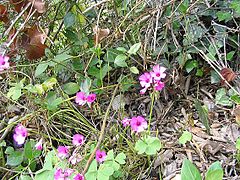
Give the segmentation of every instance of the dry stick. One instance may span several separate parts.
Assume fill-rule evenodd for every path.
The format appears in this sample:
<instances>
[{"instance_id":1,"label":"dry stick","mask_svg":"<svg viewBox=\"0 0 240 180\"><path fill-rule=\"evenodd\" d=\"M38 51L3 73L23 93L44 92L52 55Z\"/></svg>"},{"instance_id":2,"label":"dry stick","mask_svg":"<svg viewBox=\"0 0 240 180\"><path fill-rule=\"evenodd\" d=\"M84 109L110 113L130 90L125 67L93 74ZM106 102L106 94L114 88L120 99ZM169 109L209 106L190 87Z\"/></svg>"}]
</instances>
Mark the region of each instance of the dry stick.
<instances>
[{"instance_id":1,"label":"dry stick","mask_svg":"<svg viewBox=\"0 0 240 180\"><path fill-rule=\"evenodd\" d=\"M82 174L84 175L87 171L94 157L96 152L100 145L102 140L103 140L104 133L106 125L106 123L109 113L112 103L116 94L117 90L119 86L119 83L115 88L110 102L107 109L104 117L103 122L101 129L100 136L99 136L97 144L90 156L87 162Z\"/></svg>"}]
</instances>

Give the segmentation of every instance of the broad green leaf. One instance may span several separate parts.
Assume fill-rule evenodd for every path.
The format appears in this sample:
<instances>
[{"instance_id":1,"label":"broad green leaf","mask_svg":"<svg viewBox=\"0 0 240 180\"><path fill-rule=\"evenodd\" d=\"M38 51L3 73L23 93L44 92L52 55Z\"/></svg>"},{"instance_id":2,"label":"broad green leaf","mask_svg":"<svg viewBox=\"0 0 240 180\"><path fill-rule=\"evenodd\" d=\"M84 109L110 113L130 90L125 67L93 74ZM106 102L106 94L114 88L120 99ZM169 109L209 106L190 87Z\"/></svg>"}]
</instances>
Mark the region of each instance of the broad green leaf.
<instances>
[{"instance_id":1,"label":"broad green leaf","mask_svg":"<svg viewBox=\"0 0 240 180\"><path fill-rule=\"evenodd\" d=\"M131 46L129 50L128 49L128 54L133 55L131 54L136 54L138 50L139 50L141 46L141 42L140 42L138 43L137 43Z\"/></svg>"},{"instance_id":2,"label":"broad green leaf","mask_svg":"<svg viewBox=\"0 0 240 180\"><path fill-rule=\"evenodd\" d=\"M108 177L112 175L114 171L114 169L110 166L105 164L101 164L98 170L98 174L101 174L105 176L109 176Z\"/></svg>"},{"instance_id":3,"label":"broad green leaf","mask_svg":"<svg viewBox=\"0 0 240 180\"><path fill-rule=\"evenodd\" d=\"M98 173L97 170L97 161L95 160L93 160L89 167L89 168L86 174L85 175L86 180L96 180L97 178Z\"/></svg>"},{"instance_id":4,"label":"broad green leaf","mask_svg":"<svg viewBox=\"0 0 240 180\"><path fill-rule=\"evenodd\" d=\"M232 52L227 53L226 58L227 60L231 61L235 53L235 51L230 51Z\"/></svg>"},{"instance_id":5,"label":"broad green leaf","mask_svg":"<svg viewBox=\"0 0 240 180\"><path fill-rule=\"evenodd\" d=\"M201 180L202 178L200 173L196 167L187 159L184 159L181 171L181 180Z\"/></svg>"},{"instance_id":6,"label":"broad green leaf","mask_svg":"<svg viewBox=\"0 0 240 180\"><path fill-rule=\"evenodd\" d=\"M239 150L240 150L240 139L239 137L236 141L236 149Z\"/></svg>"},{"instance_id":7,"label":"broad green leaf","mask_svg":"<svg viewBox=\"0 0 240 180\"><path fill-rule=\"evenodd\" d=\"M91 79L89 78L87 78L81 83L80 88L81 91L87 93L85 94L89 94L90 89L91 85Z\"/></svg>"},{"instance_id":8,"label":"broad green leaf","mask_svg":"<svg viewBox=\"0 0 240 180\"><path fill-rule=\"evenodd\" d=\"M179 11L183 13L184 14L185 14L189 6L189 0L185 0L183 1L182 1L179 7Z\"/></svg>"},{"instance_id":9,"label":"broad green leaf","mask_svg":"<svg viewBox=\"0 0 240 180\"><path fill-rule=\"evenodd\" d=\"M199 100L197 98L195 101L195 107L198 113L199 117L201 121L205 127L208 133L210 132L210 129L208 115L208 111L206 107L202 106Z\"/></svg>"},{"instance_id":10,"label":"broad green leaf","mask_svg":"<svg viewBox=\"0 0 240 180\"><path fill-rule=\"evenodd\" d=\"M186 131L185 130L179 139L179 143L181 144L185 144L188 142L186 141L191 141L192 137L192 134L190 132Z\"/></svg>"},{"instance_id":11,"label":"broad green leaf","mask_svg":"<svg viewBox=\"0 0 240 180\"><path fill-rule=\"evenodd\" d=\"M232 106L232 101L231 103L230 99L226 94L226 90L223 88L219 88L221 89L218 89L215 96L216 96L215 99L216 104L222 105L225 106Z\"/></svg>"},{"instance_id":12,"label":"broad green leaf","mask_svg":"<svg viewBox=\"0 0 240 180\"><path fill-rule=\"evenodd\" d=\"M230 8L234 9L237 14L240 15L240 5L239 0L235 0L230 3Z\"/></svg>"},{"instance_id":13,"label":"broad green leaf","mask_svg":"<svg viewBox=\"0 0 240 180\"><path fill-rule=\"evenodd\" d=\"M33 159L33 153L31 143L30 141L27 141L24 146L24 156L30 160Z\"/></svg>"},{"instance_id":14,"label":"broad green leaf","mask_svg":"<svg viewBox=\"0 0 240 180\"><path fill-rule=\"evenodd\" d=\"M64 24L66 28L68 28L74 25L75 23L75 16L72 12L68 12L64 18Z\"/></svg>"},{"instance_id":15,"label":"broad green leaf","mask_svg":"<svg viewBox=\"0 0 240 180\"><path fill-rule=\"evenodd\" d=\"M45 71L48 67L48 63L41 63L43 64L39 64L36 69L35 72L35 77L39 76L40 75L44 72L45 72Z\"/></svg>"},{"instance_id":16,"label":"broad green leaf","mask_svg":"<svg viewBox=\"0 0 240 180\"><path fill-rule=\"evenodd\" d=\"M28 175L21 175L19 178L19 180L32 180L32 178Z\"/></svg>"},{"instance_id":17,"label":"broad green leaf","mask_svg":"<svg viewBox=\"0 0 240 180\"><path fill-rule=\"evenodd\" d=\"M126 162L125 163L126 155L122 152L118 154L115 159L119 164L125 164Z\"/></svg>"},{"instance_id":18,"label":"broad green leaf","mask_svg":"<svg viewBox=\"0 0 240 180\"><path fill-rule=\"evenodd\" d=\"M187 61L185 65L186 70L189 74L193 69L198 67L198 61L196 60L190 60L192 61Z\"/></svg>"},{"instance_id":19,"label":"broad green leaf","mask_svg":"<svg viewBox=\"0 0 240 180\"><path fill-rule=\"evenodd\" d=\"M114 154L113 150L109 150L111 151L108 151L106 159L105 158L106 161L110 160L114 160Z\"/></svg>"},{"instance_id":20,"label":"broad green leaf","mask_svg":"<svg viewBox=\"0 0 240 180\"><path fill-rule=\"evenodd\" d=\"M223 178L223 170L219 161L215 162L209 167L209 168L206 174L206 175L205 179L208 180L222 180Z\"/></svg>"},{"instance_id":21,"label":"broad green leaf","mask_svg":"<svg viewBox=\"0 0 240 180\"><path fill-rule=\"evenodd\" d=\"M23 152L19 151L15 151L13 152L9 155L7 157L7 162L6 164L10 166L16 166L20 165L23 161Z\"/></svg>"},{"instance_id":22,"label":"broad green leaf","mask_svg":"<svg viewBox=\"0 0 240 180\"><path fill-rule=\"evenodd\" d=\"M218 18L219 21L223 21L224 20L226 22L232 19L232 15L228 12L226 12L218 11L216 14Z\"/></svg>"},{"instance_id":23,"label":"broad green leaf","mask_svg":"<svg viewBox=\"0 0 240 180\"><path fill-rule=\"evenodd\" d=\"M121 54L116 57L114 62L117 66L122 67L127 67L127 63L125 62L127 58L127 56L123 54Z\"/></svg>"},{"instance_id":24,"label":"broad green leaf","mask_svg":"<svg viewBox=\"0 0 240 180\"><path fill-rule=\"evenodd\" d=\"M234 95L233 95L229 98L237 104L240 104L240 96L236 94Z\"/></svg>"},{"instance_id":25,"label":"broad green leaf","mask_svg":"<svg viewBox=\"0 0 240 180\"><path fill-rule=\"evenodd\" d=\"M62 62L72 58L72 56L67 54L65 51L64 53L56 55L53 60L55 62Z\"/></svg>"},{"instance_id":26,"label":"broad green leaf","mask_svg":"<svg viewBox=\"0 0 240 180\"><path fill-rule=\"evenodd\" d=\"M126 52L128 51L123 47L118 47L116 50L120 51L125 53Z\"/></svg>"},{"instance_id":27,"label":"broad green leaf","mask_svg":"<svg viewBox=\"0 0 240 180\"><path fill-rule=\"evenodd\" d=\"M135 146L135 150L138 151L138 154L142 154L146 151L147 145L143 140L139 139L136 143Z\"/></svg>"},{"instance_id":28,"label":"broad green leaf","mask_svg":"<svg viewBox=\"0 0 240 180\"><path fill-rule=\"evenodd\" d=\"M70 82L68 83L63 85L63 88L64 92L68 94L68 95L72 95L79 91L80 87L77 83Z\"/></svg>"},{"instance_id":29,"label":"broad green leaf","mask_svg":"<svg viewBox=\"0 0 240 180\"><path fill-rule=\"evenodd\" d=\"M9 90L8 94L7 92L7 97L8 97L14 100L18 100L21 96L22 95L21 92L21 88L13 87L12 86Z\"/></svg>"},{"instance_id":30,"label":"broad green leaf","mask_svg":"<svg viewBox=\"0 0 240 180\"><path fill-rule=\"evenodd\" d=\"M53 86L57 83L57 79L53 77L48 79L42 84L43 89L46 91L53 89Z\"/></svg>"},{"instance_id":31,"label":"broad green leaf","mask_svg":"<svg viewBox=\"0 0 240 180\"><path fill-rule=\"evenodd\" d=\"M148 143L148 147L146 149L145 153L148 155L153 155L157 153L157 151L159 151L162 147L162 145L160 141L157 137L152 137L148 136L145 141L146 142Z\"/></svg>"},{"instance_id":32,"label":"broad green leaf","mask_svg":"<svg viewBox=\"0 0 240 180\"><path fill-rule=\"evenodd\" d=\"M139 69L138 71L137 67L134 66L130 68L130 71L134 74L139 74Z\"/></svg>"},{"instance_id":33,"label":"broad green leaf","mask_svg":"<svg viewBox=\"0 0 240 180\"><path fill-rule=\"evenodd\" d=\"M211 84L219 83L221 80L221 78L216 71L212 70L211 73Z\"/></svg>"},{"instance_id":34,"label":"broad green leaf","mask_svg":"<svg viewBox=\"0 0 240 180\"><path fill-rule=\"evenodd\" d=\"M202 77L203 75L203 70L204 69L200 68L198 70L197 68L196 76Z\"/></svg>"},{"instance_id":35,"label":"broad green leaf","mask_svg":"<svg viewBox=\"0 0 240 180\"><path fill-rule=\"evenodd\" d=\"M40 173L36 174L34 180L49 180L54 179L54 174L55 170L53 169L51 170L45 170Z\"/></svg>"},{"instance_id":36,"label":"broad green leaf","mask_svg":"<svg viewBox=\"0 0 240 180\"><path fill-rule=\"evenodd\" d=\"M10 154L14 152L14 148L9 146L8 146L5 151L5 154Z\"/></svg>"}]
</instances>

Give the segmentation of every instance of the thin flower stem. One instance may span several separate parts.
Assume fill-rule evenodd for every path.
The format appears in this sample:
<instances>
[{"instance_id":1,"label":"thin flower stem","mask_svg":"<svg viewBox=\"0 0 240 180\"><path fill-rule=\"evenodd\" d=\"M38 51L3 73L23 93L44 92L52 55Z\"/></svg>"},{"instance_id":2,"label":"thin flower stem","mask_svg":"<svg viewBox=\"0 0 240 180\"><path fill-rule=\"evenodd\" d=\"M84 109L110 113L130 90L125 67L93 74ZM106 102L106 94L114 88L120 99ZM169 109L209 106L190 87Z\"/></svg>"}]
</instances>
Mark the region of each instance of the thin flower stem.
<instances>
[{"instance_id":1,"label":"thin flower stem","mask_svg":"<svg viewBox=\"0 0 240 180\"><path fill-rule=\"evenodd\" d=\"M148 134L150 134L150 128L152 116L152 114L154 103L154 92L152 92L150 96L151 96L151 102L150 111L148 125Z\"/></svg>"}]
</instances>

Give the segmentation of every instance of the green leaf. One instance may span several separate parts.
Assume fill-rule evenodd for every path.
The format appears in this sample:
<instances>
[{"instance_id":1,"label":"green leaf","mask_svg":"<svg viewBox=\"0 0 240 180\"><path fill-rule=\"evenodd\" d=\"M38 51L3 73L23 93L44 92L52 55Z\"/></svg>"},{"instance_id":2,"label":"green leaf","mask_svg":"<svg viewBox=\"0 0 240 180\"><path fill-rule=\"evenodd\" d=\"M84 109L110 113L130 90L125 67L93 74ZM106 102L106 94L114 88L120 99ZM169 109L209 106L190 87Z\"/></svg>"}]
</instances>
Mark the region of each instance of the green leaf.
<instances>
[{"instance_id":1,"label":"green leaf","mask_svg":"<svg viewBox=\"0 0 240 180\"><path fill-rule=\"evenodd\" d=\"M77 83L70 82L68 83L63 85L63 88L64 92L68 94L68 95L72 95L79 91L80 87Z\"/></svg>"},{"instance_id":2,"label":"green leaf","mask_svg":"<svg viewBox=\"0 0 240 180\"><path fill-rule=\"evenodd\" d=\"M196 60L190 60L192 61L187 61L185 65L186 70L189 74L193 69L198 67L198 61Z\"/></svg>"},{"instance_id":3,"label":"green leaf","mask_svg":"<svg viewBox=\"0 0 240 180\"><path fill-rule=\"evenodd\" d=\"M36 77L42 74L48 67L48 63L41 63L43 64L39 64L36 69L35 72L35 77Z\"/></svg>"},{"instance_id":4,"label":"green leaf","mask_svg":"<svg viewBox=\"0 0 240 180\"><path fill-rule=\"evenodd\" d=\"M227 60L231 61L235 53L235 51L230 51L232 52L227 53L226 58Z\"/></svg>"},{"instance_id":5,"label":"green leaf","mask_svg":"<svg viewBox=\"0 0 240 180\"><path fill-rule=\"evenodd\" d=\"M209 167L209 168L206 174L206 175L205 179L208 180L222 180L223 178L223 170L219 161L215 162Z\"/></svg>"},{"instance_id":6,"label":"green leaf","mask_svg":"<svg viewBox=\"0 0 240 180\"><path fill-rule=\"evenodd\" d=\"M66 28L68 28L74 25L75 23L75 16L72 12L68 12L64 18L64 24Z\"/></svg>"},{"instance_id":7,"label":"green leaf","mask_svg":"<svg viewBox=\"0 0 240 180\"><path fill-rule=\"evenodd\" d=\"M180 5L179 7L179 11L183 13L184 15L186 13L189 6L189 1L188 0L184 0Z\"/></svg>"},{"instance_id":8,"label":"green leaf","mask_svg":"<svg viewBox=\"0 0 240 180\"><path fill-rule=\"evenodd\" d=\"M30 141L27 141L24 146L24 156L30 160L33 159L33 153L31 143Z\"/></svg>"},{"instance_id":9,"label":"green leaf","mask_svg":"<svg viewBox=\"0 0 240 180\"><path fill-rule=\"evenodd\" d=\"M115 159L119 164L125 164L126 162L125 163L126 155L122 152L118 154Z\"/></svg>"},{"instance_id":10,"label":"green leaf","mask_svg":"<svg viewBox=\"0 0 240 180\"><path fill-rule=\"evenodd\" d=\"M6 148L5 153L6 154L10 154L14 152L14 148L9 146L9 147Z\"/></svg>"},{"instance_id":11,"label":"green leaf","mask_svg":"<svg viewBox=\"0 0 240 180\"><path fill-rule=\"evenodd\" d=\"M216 71L212 70L211 73L211 84L219 83L221 81L221 77L219 75Z\"/></svg>"},{"instance_id":12,"label":"green leaf","mask_svg":"<svg viewBox=\"0 0 240 180\"><path fill-rule=\"evenodd\" d=\"M114 160L114 154L113 150L109 150L111 151L108 151L106 159L105 158L106 161L110 160Z\"/></svg>"},{"instance_id":13,"label":"green leaf","mask_svg":"<svg viewBox=\"0 0 240 180\"><path fill-rule=\"evenodd\" d=\"M45 170L40 173L36 174L34 180L47 180L54 179L54 174L55 170L53 169L51 170Z\"/></svg>"},{"instance_id":14,"label":"green leaf","mask_svg":"<svg viewBox=\"0 0 240 180\"><path fill-rule=\"evenodd\" d=\"M235 0L230 3L230 8L231 8L236 11L237 14L240 15L240 5L239 0Z\"/></svg>"},{"instance_id":15,"label":"green leaf","mask_svg":"<svg viewBox=\"0 0 240 180\"><path fill-rule=\"evenodd\" d=\"M46 91L53 89L53 86L57 83L57 79L53 77L51 78L50 78L43 82L45 83L42 84L42 88Z\"/></svg>"},{"instance_id":16,"label":"green leaf","mask_svg":"<svg viewBox=\"0 0 240 180\"><path fill-rule=\"evenodd\" d=\"M19 180L32 180L32 178L30 176L26 175L21 175L19 178Z\"/></svg>"},{"instance_id":17,"label":"green leaf","mask_svg":"<svg viewBox=\"0 0 240 180\"><path fill-rule=\"evenodd\" d=\"M53 60L54 61L59 62L59 63L67 60L72 58L72 56L67 54L65 51L64 53L56 55Z\"/></svg>"},{"instance_id":18,"label":"green leaf","mask_svg":"<svg viewBox=\"0 0 240 180\"><path fill-rule=\"evenodd\" d=\"M100 174L105 176L109 176L108 177L112 175L114 171L114 169L110 166L105 164L101 164L98 170L98 176ZM99 177L98 179L100 180Z\"/></svg>"},{"instance_id":19,"label":"green leaf","mask_svg":"<svg viewBox=\"0 0 240 180\"><path fill-rule=\"evenodd\" d=\"M187 159L184 159L181 171L181 180L201 180L202 178L200 173L196 167Z\"/></svg>"},{"instance_id":20,"label":"green leaf","mask_svg":"<svg viewBox=\"0 0 240 180\"><path fill-rule=\"evenodd\" d=\"M179 143L181 144L185 144L188 142L186 141L191 141L192 137L192 134L190 132L186 131L185 130L179 139Z\"/></svg>"},{"instance_id":21,"label":"green leaf","mask_svg":"<svg viewBox=\"0 0 240 180\"><path fill-rule=\"evenodd\" d=\"M89 94L90 89L91 85L91 79L89 78L87 78L81 83L80 88L81 91L87 93L85 94Z\"/></svg>"},{"instance_id":22,"label":"green leaf","mask_svg":"<svg viewBox=\"0 0 240 180\"><path fill-rule=\"evenodd\" d=\"M134 66L130 68L130 71L134 74L139 74L139 69L138 71L137 67Z\"/></svg>"},{"instance_id":23,"label":"green leaf","mask_svg":"<svg viewBox=\"0 0 240 180\"><path fill-rule=\"evenodd\" d=\"M127 58L127 56L123 54L121 54L116 57L114 62L117 66L122 67L127 67L127 63L125 62Z\"/></svg>"},{"instance_id":24,"label":"green leaf","mask_svg":"<svg viewBox=\"0 0 240 180\"><path fill-rule=\"evenodd\" d=\"M157 137L155 137L147 136L142 139L144 140L139 139L136 143L135 146L135 150L139 152L137 153L140 154L146 153L148 155L153 155L157 153L157 151L159 151L162 147L162 145L160 141Z\"/></svg>"},{"instance_id":25,"label":"green leaf","mask_svg":"<svg viewBox=\"0 0 240 180\"><path fill-rule=\"evenodd\" d=\"M215 96L216 96L215 99L216 104L222 105L225 106L232 106L232 101L231 103L230 99L226 94L226 90L223 88L219 88L221 89L218 89Z\"/></svg>"},{"instance_id":26,"label":"green leaf","mask_svg":"<svg viewBox=\"0 0 240 180\"><path fill-rule=\"evenodd\" d=\"M133 55L131 54L136 54L138 50L139 50L141 46L141 42L140 42L138 43L137 43L131 46L129 50L128 49L128 54Z\"/></svg>"},{"instance_id":27,"label":"green leaf","mask_svg":"<svg viewBox=\"0 0 240 180\"><path fill-rule=\"evenodd\" d=\"M135 146L135 150L138 151L138 154L142 154L146 151L147 147L147 144L143 141L140 139L136 142Z\"/></svg>"},{"instance_id":28,"label":"green leaf","mask_svg":"<svg viewBox=\"0 0 240 180\"><path fill-rule=\"evenodd\" d=\"M218 11L216 14L218 18L219 21L223 21L224 20L226 22L232 19L232 15L228 12L226 12Z\"/></svg>"},{"instance_id":29,"label":"green leaf","mask_svg":"<svg viewBox=\"0 0 240 180\"><path fill-rule=\"evenodd\" d=\"M208 117L208 112L207 108L203 107L198 99L196 99L195 102L195 107L198 113L199 117L201 121L205 127L208 133L210 132L210 129Z\"/></svg>"},{"instance_id":30,"label":"green leaf","mask_svg":"<svg viewBox=\"0 0 240 180\"><path fill-rule=\"evenodd\" d=\"M229 98L237 104L240 104L240 96L236 94L234 95L233 95Z\"/></svg>"},{"instance_id":31,"label":"green leaf","mask_svg":"<svg viewBox=\"0 0 240 180\"><path fill-rule=\"evenodd\" d=\"M240 139L239 137L236 141L236 149L239 150L240 150Z\"/></svg>"},{"instance_id":32,"label":"green leaf","mask_svg":"<svg viewBox=\"0 0 240 180\"><path fill-rule=\"evenodd\" d=\"M16 166L20 165L23 161L23 153L20 151L15 151L13 152L9 155L7 157L7 165L12 166Z\"/></svg>"},{"instance_id":33,"label":"green leaf","mask_svg":"<svg viewBox=\"0 0 240 180\"><path fill-rule=\"evenodd\" d=\"M98 173L97 172L97 161L95 160L93 160L89 167L89 168L86 174L85 175L86 180L96 180L97 178Z\"/></svg>"},{"instance_id":34,"label":"green leaf","mask_svg":"<svg viewBox=\"0 0 240 180\"><path fill-rule=\"evenodd\" d=\"M198 70L197 68L196 76L202 77L203 75L203 70L204 69L200 68Z\"/></svg>"}]
</instances>

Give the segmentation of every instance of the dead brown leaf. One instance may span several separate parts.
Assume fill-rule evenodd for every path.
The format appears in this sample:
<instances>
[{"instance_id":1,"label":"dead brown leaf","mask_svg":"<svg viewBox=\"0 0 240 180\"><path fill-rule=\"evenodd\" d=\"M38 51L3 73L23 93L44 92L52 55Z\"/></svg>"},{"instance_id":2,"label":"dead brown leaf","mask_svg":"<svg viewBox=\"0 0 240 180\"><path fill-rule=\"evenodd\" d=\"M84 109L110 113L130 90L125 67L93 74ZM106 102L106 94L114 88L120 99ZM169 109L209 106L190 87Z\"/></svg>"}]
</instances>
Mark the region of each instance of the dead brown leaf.
<instances>
[{"instance_id":1,"label":"dead brown leaf","mask_svg":"<svg viewBox=\"0 0 240 180\"><path fill-rule=\"evenodd\" d=\"M237 76L235 72L230 68L223 68L220 72L220 73L227 82L229 82L233 81L236 77Z\"/></svg>"},{"instance_id":2,"label":"dead brown leaf","mask_svg":"<svg viewBox=\"0 0 240 180\"><path fill-rule=\"evenodd\" d=\"M104 29L98 28L96 25L93 29L94 35L94 43L97 44L99 43L106 37L110 34L110 30L108 29Z\"/></svg>"},{"instance_id":3,"label":"dead brown leaf","mask_svg":"<svg viewBox=\"0 0 240 180\"><path fill-rule=\"evenodd\" d=\"M42 14L43 13L46 11L45 6L45 1L43 0L28 0L29 2L34 3L33 6L37 11L37 12Z\"/></svg>"},{"instance_id":4,"label":"dead brown leaf","mask_svg":"<svg viewBox=\"0 0 240 180\"><path fill-rule=\"evenodd\" d=\"M8 14L7 9L4 5L0 5L0 21L3 21L5 24L9 22Z\"/></svg>"}]
</instances>

